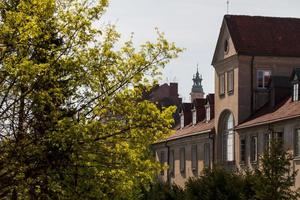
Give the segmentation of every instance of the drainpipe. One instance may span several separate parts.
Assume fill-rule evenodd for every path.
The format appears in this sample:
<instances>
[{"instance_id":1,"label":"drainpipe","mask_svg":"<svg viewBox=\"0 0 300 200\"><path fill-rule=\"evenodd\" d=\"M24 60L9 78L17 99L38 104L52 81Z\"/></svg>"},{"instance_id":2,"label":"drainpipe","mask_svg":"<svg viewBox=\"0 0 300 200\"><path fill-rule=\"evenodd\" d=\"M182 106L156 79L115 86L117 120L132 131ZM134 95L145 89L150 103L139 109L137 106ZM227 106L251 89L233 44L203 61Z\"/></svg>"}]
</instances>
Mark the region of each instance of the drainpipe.
<instances>
[{"instance_id":1,"label":"drainpipe","mask_svg":"<svg viewBox=\"0 0 300 200\"><path fill-rule=\"evenodd\" d=\"M167 149L167 162L168 166L167 173L167 182L170 186L171 185L170 170L169 168L170 164L170 149L169 151L170 148L167 143L167 141L165 142L165 146Z\"/></svg>"},{"instance_id":2,"label":"drainpipe","mask_svg":"<svg viewBox=\"0 0 300 200\"><path fill-rule=\"evenodd\" d=\"M253 64L254 66L254 56L252 56L251 59L251 65L250 63L251 67L251 76L250 74L251 80L251 88L250 86L251 90L250 92L251 96L251 105L250 103L251 107L251 115L252 115L254 111L254 107L253 103L254 103L253 97L254 99L253 84L253 80L254 68Z\"/></svg>"},{"instance_id":3,"label":"drainpipe","mask_svg":"<svg viewBox=\"0 0 300 200\"><path fill-rule=\"evenodd\" d=\"M210 164L210 168L213 167L215 160L215 154L214 156L215 150L215 137L213 133L212 135L210 131L209 135L209 139L212 141L212 167Z\"/></svg>"}]
</instances>

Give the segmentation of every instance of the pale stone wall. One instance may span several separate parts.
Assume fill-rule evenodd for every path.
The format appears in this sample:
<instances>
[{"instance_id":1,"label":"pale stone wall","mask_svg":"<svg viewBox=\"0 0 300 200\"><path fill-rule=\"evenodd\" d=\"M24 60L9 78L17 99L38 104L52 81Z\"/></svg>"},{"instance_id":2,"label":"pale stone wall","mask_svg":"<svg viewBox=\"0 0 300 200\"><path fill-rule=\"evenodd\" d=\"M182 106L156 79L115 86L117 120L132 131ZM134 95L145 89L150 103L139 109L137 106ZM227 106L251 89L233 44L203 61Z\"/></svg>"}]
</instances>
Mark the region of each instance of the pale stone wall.
<instances>
[{"instance_id":1,"label":"pale stone wall","mask_svg":"<svg viewBox=\"0 0 300 200\"><path fill-rule=\"evenodd\" d=\"M168 146L170 151L174 150L174 158L175 160L174 173L173 175L169 173L168 169L164 170L164 175L159 174L158 176L159 180L168 181L168 173L169 175L169 182L174 183L182 187L184 187L185 182L191 177L195 177L200 175L203 173L204 165L204 143L210 143L210 162L211 160L210 167L212 164L212 147L213 145L208 133L191 136L170 141L157 144L154 145L157 161L159 161L159 156L161 151L165 151L165 155L168 155L166 146ZM191 151L192 145L197 145L197 169L194 173L192 169L191 156ZM186 165L184 173L180 172L180 149L185 147L185 165ZM166 157L166 161L168 160Z\"/></svg>"},{"instance_id":2,"label":"pale stone wall","mask_svg":"<svg viewBox=\"0 0 300 200\"><path fill-rule=\"evenodd\" d=\"M238 169L242 169L248 167L253 170L259 163L250 163L250 137L256 135L258 136L258 155L262 155L264 151L265 147L265 136L264 138L265 133L268 133L270 128L276 132L284 132L284 146L285 150L292 154L294 153L295 140L294 138L295 134L295 130L300 128L300 118L292 119L274 123L269 125L268 124L255 127L237 130L237 135L244 137L246 137L246 163L241 165L240 160L240 147L238 144L236 162ZM300 187L300 157L295 157L292 164L293 169L299 170L296 180L295 185L296 188Z\"/></svg>"}]
</instances>

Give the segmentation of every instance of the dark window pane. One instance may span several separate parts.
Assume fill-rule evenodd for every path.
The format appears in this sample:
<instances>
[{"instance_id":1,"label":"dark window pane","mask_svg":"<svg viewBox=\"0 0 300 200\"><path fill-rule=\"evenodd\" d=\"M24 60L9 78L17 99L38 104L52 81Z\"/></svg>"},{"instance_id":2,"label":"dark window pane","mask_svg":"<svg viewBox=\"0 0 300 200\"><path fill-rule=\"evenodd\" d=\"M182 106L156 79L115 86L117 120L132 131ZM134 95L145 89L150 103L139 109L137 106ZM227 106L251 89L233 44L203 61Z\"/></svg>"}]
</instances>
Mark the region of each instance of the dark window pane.
<instances>
[{"instance_id":1,"label":"dark window pane","mask_svg":"<svg viewBox=\"0 0 300 200\"><path fill-rule=\"evenodd\" d=\"M164 151L161 151L160 154L160 163L163 165L165 162L165 155ZM164 175L164 170L161 170L161 175Z\"/></svg>"},{"instance_id":2,"label":"dark window pane","mask_svg":"<svg viewBox=\"0 0 300 200\"><path fill-rule=\"evenodd\" d=\"M182 148L180 150L180 172L183 173L185 172L185 150L186 149Z\"/></svg>"},{"instance_id":3,"label":"dark window pane","mask_svg":"<svg viewBox=\"0 0 300 200\"><path fill-rule=\"evenodd\" d=\"M241 158L240 156L241 162L245 162L246 160L246 140L245 139L241 139L240 142L240 152L241 150L240 154Z\"/></svg>"},{"instance_id":4,"label":"dark window pane","mask_svg":"<svg viewBox=\"0 0 300 200\"><path fill-rule=\"evenodd\" d=\"M191 154L192 160L192 168L193 172L196 172L197 170L197 146L196 145L192 145L191 153L192 155Z\"/></svg>"},{"instance_id":5,"label":"dark window pane","mask_svg":"<svg viewBox=\"0 0 300 200\"><path fill-rule=\"evenodd\" d=\"M295 133L295 152L293 153L297 156L300 156L300 129L297 129Z\"/></svg>"},{"instance_id":6,"label":"dark window pane","mask_svg":"<svg viewBox=\"0 0 300 200\"><path fill-rule=\"evenodd\" d=\"M257 76L257 84L258 88L262 88L263 86L263 71L258 71Z\"/></svg>"},{"instance_id":7,"label":"dark window pane","mask_svg":"<svg viewBox=\"0 0 300 200\"><path fill-rule=\"evenodd\" d=\"M210 161L210 144L209 143L205 143L204 146L204 165L205 167L209 167Z\"/></svg>"},{"instance_id":8,"label":"dark window pane","mask_svg":"<svg viewBox=\"0 0 300 200\"><path fill-rule=\"evenodd\" d=\"M252 138L251 136L251 144L250 142L251 146L250 144L251 150L250 148L251 156L250 154L251 160L252 162L256 162L257 160L257 136L253 136Z\"/></svg>"},{"instance_id":9,"label":"dark window pane","mask_svg":"<svg viewBox=\"0 0 300 200\"><path fill-rule=\"evenodd\" d=\"M171 150L170 153L170 164L169 169L171 177L172 176L174 176L174 171L175 163L174 154L174 150Z\"/></svg>"},{"instance_id":10,"label":"dark window pane","mask_svg":"<svg viewBox=\"0 0 300 200\"><path fill-rule=\"evenodd\" d=\"M227 83L228 89L227 87L228 92L232 92L234 88L234 82L233 69L231 72L230 70L227 74Z\"/></svg>"}]
</instances>

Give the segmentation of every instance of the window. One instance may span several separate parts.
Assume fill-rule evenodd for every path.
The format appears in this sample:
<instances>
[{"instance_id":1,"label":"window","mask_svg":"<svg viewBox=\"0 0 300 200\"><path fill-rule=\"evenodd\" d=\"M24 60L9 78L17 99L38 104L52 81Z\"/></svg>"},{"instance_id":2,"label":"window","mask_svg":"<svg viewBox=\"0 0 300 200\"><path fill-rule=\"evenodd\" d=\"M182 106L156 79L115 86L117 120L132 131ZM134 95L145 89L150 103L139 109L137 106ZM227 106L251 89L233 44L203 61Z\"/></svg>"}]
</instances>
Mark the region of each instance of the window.
<instances>
[{"instance_id":1,"label":"window","mask_svg":"<svg viewBox=\"0 0 300 200\"><path fill-rule=\"evenodd\" d=\"M181 123L181 128L185 127L184 126L184 114L182 113L180 117Z\"/></svg>"},{"instance_id":2,"label":"window","mask_svg":"<svg viewBox=\"0 0 300 200\"><path fill-rule=\"evenodd\" d=\"M197 145L192 145L191 150L191 155L192 161L191 159L192 163L192 170L195 174L197 171L197 160L198 162L197 157Z\"/></svg>"},{"instance_id":3,"label":"window","mask_svg":"<svg viewBox=\"0 0 300 200\"><path fill-rule=\"evenodd\" d=\"M192 122L194 126L197 122L197 117L196 113L197 115L195 108L192 112L193 115L192 118L193 121Z\"/></svg>"},{"instance_id":4,"label":"window","mask_svg":"<svg viewBox=\"0 0 300 200\"><path fill-rule=\"evenodd\" d=\"M164 165L165 161L165 153L166 152L162 151L160 153L160 161L161 165ZM164 175L164 170L161 170L161 175Z\"/></svg>"},{"instance_id":5,"label":"window","mask_svg":"<svg viewBox=\"0 0 300 200\"><path fill-rule=\"evenodd\" d=\"M293 83L293 101L298 101L299 99L299 83L295 83L294 85Z\"/></svg>"},{"instance_id":6,"label":"window","mask_svg":"<svg viewBox=\"0 0 300 200\"><path fill-rule=\"evenodd\" d=\"M209 143L205 143L204 146L204 165L205 167L209 167L210 163L210 144Z\"/></svg>"},{"instance_id":7,"label":"window","mask_svg":"<svg viewBox=\"0 0 300 200\"><path fill-rule=\"evenodd\" d=\"M227 161L233 161L234 159L234 139L233 122L233 115L230 113L225 119L224 135L223 148L223 152L224 160Z\"/></svg>"},{"instance_id":8,"label":"window","mask_svg":"<svg viewBox=\"0 0 300 200\"><path fill-rule=\"evenodd\" d=\"M234 71L232 70L230 71L228 71L227 74L227 92L231 94L233 93L234 87Z\"/></svg>"},{"instance_id":9,"label":"window","mask_svg":"<svg viewBox=\"0 0 300 200\"><path fill-rule=\"evenodd\" d=\"M225 93L225 74L221 74L219 77L219 93L220 95L224 95Z\"/></svg>"},{"instance_id":10,"label":"window","mask_svg":"<svg viewBox=\"0 0 300 200\"><path fill-rule=\"evenodd\" d=\"M170 153L170 162L169 171L171 176L174 176L174 173L175 169L174 171L175 163L174 154L174 150L171 150Z\"/></svg>"},{"instance_id":11,"label":"window","mask_svg":"<svg viewBox=\"0 0 300 200\"><path fill-rule=\"evenodd\" d=\"M257 70L257 88L264 89L268 88L269 84L269 82L271 75L271 71L269 70Z\"/></svg>"},{"instance_id":12,"label":"window","mask_svg":"<svg viewBox=\"0 0 300 200\"><path fill-rule=\"evenodd\" d=\"M250 154L251 162L257 162L258 152L258 146L257 141L258 143L257 136L253 136L251 137L250 150Z\"/></svg>"},{"instance_id":13,"label":"window","mask_svg":"<svg viewBox=\"0 0 300 200\"><path fill-rule=\"evenodd\" d=\"M275 138L277 142L279 142L283 144L284 140L284 133L282 132L276 132L275 134Z\"/></svg>"},{"instance_id":14,"label":"window","mask_svg":"<svg viewBox=\"0 0 300 200\"><path fill-rule=\"evenodd\" d=\"M244 138L243 137L240 141L240 162L244 163L246 160L246 139Z\"/></svg>"},{"instance_id":15,"label":"window","mask_svg":"<svg viewBox=\"0 0 300 200\"><path fill-rule=\"evenodd\" d=\"M224 52L226 55L229 51L229 43L227 38L224 43Z\"/></svg>"},{"instance_id":16,"label":"window","mask_svg":"<svg viewBox=\"0 0 300 200\"><path fill-rule=\"evenodd\" d=\"M185 148L181 148L180 151L180 172L183 173L185 172Z\"/></svg>"},{"instance_id":17,"label":"window","mask_svg":"<svg viewBox=\"0 0 300 200\"><path fill-rule=\"evenodd\" d=\"M295 146L294 155L296 156L300 156L300 129L296 129L295 133L295 137L294 142L295 140Z\"/></svg>"},{"instance_id":18,"label":"window","mask_svg":"<svg viewBox=\"0 0 300 200\"><path fill-rule=\"evenodd\" d=\"M210 108L209 104L206 108L206 121L210 121L210 111L211 113Z\"/></svg>"}]
</instances>

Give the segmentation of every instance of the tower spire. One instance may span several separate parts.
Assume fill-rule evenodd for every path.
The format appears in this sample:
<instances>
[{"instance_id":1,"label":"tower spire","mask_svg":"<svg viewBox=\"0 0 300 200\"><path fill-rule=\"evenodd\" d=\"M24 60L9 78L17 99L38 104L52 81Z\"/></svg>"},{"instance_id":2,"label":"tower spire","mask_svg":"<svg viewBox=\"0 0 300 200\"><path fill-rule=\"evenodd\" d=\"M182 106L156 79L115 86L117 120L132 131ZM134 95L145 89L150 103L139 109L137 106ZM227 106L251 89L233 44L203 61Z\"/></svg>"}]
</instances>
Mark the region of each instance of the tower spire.
<instances>
[{"instance_id":1,"label":"tower spire","mask_svg":"<svg viewBox=\"0 0 300 200\"><path fill-rule=\"evenodd\" d=\"M204 96L204 94L202 84L202 75L199 74L199 66L197 62L197 69L196 74L193 75L193 85L191 91L191 100L193 101L195 99L199 98L203 98Z\"/></svg>"}]
</instances>

